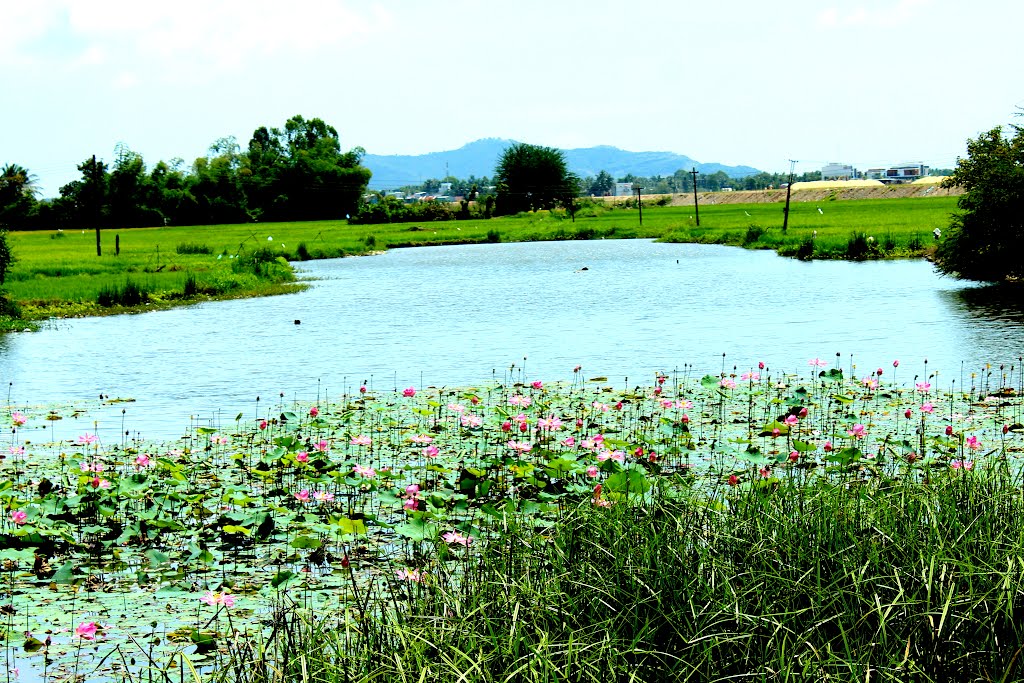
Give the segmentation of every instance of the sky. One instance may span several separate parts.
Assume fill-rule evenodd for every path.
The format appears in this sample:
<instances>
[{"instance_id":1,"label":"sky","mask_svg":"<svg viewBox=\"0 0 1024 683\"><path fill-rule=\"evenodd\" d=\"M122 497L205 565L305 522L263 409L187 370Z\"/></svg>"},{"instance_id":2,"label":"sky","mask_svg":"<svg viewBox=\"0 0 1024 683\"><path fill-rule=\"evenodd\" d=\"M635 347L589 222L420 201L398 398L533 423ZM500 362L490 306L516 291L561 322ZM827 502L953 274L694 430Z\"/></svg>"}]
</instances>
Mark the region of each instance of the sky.
<instances>
[{"instance_id":1,"label":"sky","mask_svg":"<svg viewBox=\"0 0 1024 683\"><path fill-rule=\"evenodd\" d=\"M233 135L244 149L257 126L282 126L293 114L321 118L338 130L343 150L359 146L374 154L418 154L455 149L480 138L494 137L565 149L609 145L632 151L671 151L705 163L752 166L765 171L814 170L831 161L863 168L917 160L934 167L952 167L971 137L1012 120L1024 101L1019 50L1024 0L791 0L787 2L650 0L642 3L566 0L500 2L469 0L293 0L177 0L173 3L132 0L0 0L0 164L17 163L36 175L43 196L56 196L60 186L81 176L75 167L93 154L111 164L119 143L142 155L148 166L180 157L189 165L218 139Z\"/></svg>"}]
</instances>

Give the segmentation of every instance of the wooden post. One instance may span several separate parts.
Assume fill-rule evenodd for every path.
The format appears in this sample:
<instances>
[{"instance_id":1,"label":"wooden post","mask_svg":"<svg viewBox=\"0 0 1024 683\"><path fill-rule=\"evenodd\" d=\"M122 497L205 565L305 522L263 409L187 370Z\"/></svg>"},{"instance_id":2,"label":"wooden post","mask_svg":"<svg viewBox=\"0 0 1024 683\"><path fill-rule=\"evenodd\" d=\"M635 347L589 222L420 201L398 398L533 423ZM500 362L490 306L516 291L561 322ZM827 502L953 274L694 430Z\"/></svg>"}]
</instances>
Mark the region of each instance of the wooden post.
<instances>
[{"instance_id":1,"label":"wooden post","mask_svg":"<svg viewBox=\"0 0 1024 683\"><path fill-rule=\"evenodd\" d=\"M639 223L642 227L642 205L641 192L643 188L636 184L638 202L639 216Z\"/></svg>"}]
</instances>

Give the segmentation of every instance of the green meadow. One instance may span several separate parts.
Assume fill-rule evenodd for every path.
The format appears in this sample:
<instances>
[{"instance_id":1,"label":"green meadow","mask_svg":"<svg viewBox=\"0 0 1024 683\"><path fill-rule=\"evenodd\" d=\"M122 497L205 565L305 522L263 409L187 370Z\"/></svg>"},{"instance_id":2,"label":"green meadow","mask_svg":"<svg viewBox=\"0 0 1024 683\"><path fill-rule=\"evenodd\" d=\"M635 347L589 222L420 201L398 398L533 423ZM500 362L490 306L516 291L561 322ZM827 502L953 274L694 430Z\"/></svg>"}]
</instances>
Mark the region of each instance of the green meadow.
<instances>
[{"instance_id":1,"label":"green meadow","mask_svg":"<svg viewBox=\"0 0 1024 683\"><path fill-rule=\"evenodd\" d=\"M498 218L435 222L355 225L337 221L198 226L102 231L102 256L97 256L94 231L63 231L13 232L8 237L16 259L5 284L6 296L20 308L22 321L77 315L94 315L185 304L206 299L257 296L288 292L304 286L295 280L289 261L360 255L393 248L446 244L616 238L654 238L676 242L714 243L775 250L781 254L801 258L854 259L916 257L926 255L933 244L932 230L946 227L957 203L954 197L792 203L788 231L782 233L782 204L702 204L699 227L692 207L664 206L666 200L647 202L639 209L633 201L610 205L583 200L572 217L565 211L545 211Z\"/></svg>"}]
</instances>

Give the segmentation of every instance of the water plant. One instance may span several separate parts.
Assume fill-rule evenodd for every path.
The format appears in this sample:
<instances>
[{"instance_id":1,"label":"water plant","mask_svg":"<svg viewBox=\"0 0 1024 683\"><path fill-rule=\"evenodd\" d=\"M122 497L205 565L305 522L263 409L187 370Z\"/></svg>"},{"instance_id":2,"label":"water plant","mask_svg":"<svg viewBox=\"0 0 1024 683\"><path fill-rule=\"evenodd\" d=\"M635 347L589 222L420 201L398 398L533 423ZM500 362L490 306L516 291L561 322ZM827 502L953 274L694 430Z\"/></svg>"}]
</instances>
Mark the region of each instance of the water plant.
<instances>
[{"instance_id":1,"label":"water plant","mask_svg":"<svg viewBox=\"0 0 1024 683\"><path fill-rule=\"evenodd\" d=\"M568 383L549 383L520 373L486 385L458 388L412 387L383 392L363 382L355 391L304 405L281 402L225 426L193 428L179 443L104 443L85 431L73 443L29 444L20 436L25 425L50 413L9 410L10 440L0 473L0 555L8 587L7 657L12 667L113 676L111 665L164 677L171 667L238 680L381 679L412 671L431 680L504 680L515 671L522 679L609 676L639 680L735 675L905 679L1000 678L1015 672L1024 594L1021 470L1020 368L986 368L945 388L927 367L909 373L896 362L867 372L814 359L803 376L775 373L759 361L697 378L685 371L659 373L645 383L618 387L577 370Z\"/></svg>"}]
</instances>

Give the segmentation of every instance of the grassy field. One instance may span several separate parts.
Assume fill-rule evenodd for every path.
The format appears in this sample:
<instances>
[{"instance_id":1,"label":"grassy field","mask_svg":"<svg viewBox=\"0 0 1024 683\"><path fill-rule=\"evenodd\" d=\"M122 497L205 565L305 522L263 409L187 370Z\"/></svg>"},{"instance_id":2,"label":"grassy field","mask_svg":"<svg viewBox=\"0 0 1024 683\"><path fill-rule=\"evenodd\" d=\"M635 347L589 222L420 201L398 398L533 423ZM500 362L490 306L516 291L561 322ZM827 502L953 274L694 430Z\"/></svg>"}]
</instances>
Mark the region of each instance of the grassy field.
<instances>
[{"instance_id":1,"label":"grassy field","mask_svg":"<svg viewBox=\"0 0 1024 683\"><path fill-rule=\"evenodd\" d=\"M614 206L583 202L573 222L565 212L540 212L500 218L415 224L351 225L343 221L202 226L103 231L103 256L96 257L94 232L14 232L8 236L16 260L4 285L7 297L21 307L22 320L38 320L56 316L95 315L187 303L203 299L266 295L296 290L287 261L358 255L391 248L444 244L642 237L681 242L715 243L777 250L780 254L808 258L882 258L923 256L931 246L933 228L945 228L956 206L954 197L793 203L787 233L781 233L782 204L706 204L700 207L701 224L698 229L692 208L648 205L641 211L627 203ZM120 253L115 253L115 235L120 240ZM8 326L21 327L24 323L7 321Z\"/></svg>"}]
</instances>

